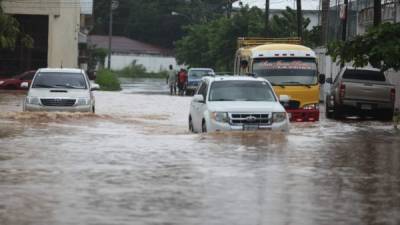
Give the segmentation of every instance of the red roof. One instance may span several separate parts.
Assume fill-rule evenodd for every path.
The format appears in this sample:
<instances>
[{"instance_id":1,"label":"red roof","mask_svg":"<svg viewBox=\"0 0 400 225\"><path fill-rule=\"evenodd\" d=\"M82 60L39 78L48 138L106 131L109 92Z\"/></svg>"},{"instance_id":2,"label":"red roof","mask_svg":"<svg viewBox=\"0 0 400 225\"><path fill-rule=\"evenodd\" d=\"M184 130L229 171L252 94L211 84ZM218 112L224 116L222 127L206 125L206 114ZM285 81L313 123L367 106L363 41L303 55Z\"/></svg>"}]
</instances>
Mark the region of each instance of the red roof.
<instances>
[{"instance_id":1,"label":"red roof","mask_svg":"<svg viewBox=\"0 0 400 225\"><path fill-rule=\"evenodd\" d=\"M164 55L171 55L172 51L164 48L134 40L121 36L112 36L112 46L111 48L113 53L118 53L127 54L132 53L141 54ZM103 48L108 49L108 45L109 41L108 36L94 35L89 35L88 38L88 44L97 48Z\"/></svg>"}]
</instances>

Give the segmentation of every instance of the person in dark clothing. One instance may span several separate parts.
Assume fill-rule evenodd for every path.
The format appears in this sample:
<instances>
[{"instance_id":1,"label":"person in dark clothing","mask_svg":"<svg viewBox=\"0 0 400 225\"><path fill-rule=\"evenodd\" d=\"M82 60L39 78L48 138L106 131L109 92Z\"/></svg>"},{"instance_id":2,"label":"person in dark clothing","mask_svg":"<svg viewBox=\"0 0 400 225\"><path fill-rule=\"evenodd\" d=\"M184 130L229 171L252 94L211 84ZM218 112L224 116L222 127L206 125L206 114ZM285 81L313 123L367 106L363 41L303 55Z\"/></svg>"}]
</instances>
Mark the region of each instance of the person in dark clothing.
<instances>
[{"instance_id":1,"label":"person in dark clothing","mask_svg":"<svg viewBox=\"0 0 400 225\"><path fill-rule=\"evenodd\" d=\"M178 74L177 81L178 83L179 95L181 95L183 96L185 92L187 85L188 77L187 73L185 69L181 69Z\"/></svg>"}]
</instances>

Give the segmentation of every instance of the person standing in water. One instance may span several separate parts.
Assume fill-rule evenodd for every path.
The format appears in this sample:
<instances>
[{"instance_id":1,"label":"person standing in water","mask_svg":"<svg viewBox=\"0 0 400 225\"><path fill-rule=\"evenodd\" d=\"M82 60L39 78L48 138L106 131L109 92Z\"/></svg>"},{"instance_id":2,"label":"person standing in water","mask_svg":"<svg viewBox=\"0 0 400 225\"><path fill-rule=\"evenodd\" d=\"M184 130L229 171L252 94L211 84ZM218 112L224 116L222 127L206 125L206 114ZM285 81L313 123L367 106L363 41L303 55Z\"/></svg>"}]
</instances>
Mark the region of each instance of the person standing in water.
<instances>
[{"instance_id":1,"label":"person standing in water","mask_svg":"<svg viewBox=\"0 0 400 225\"><path fill-rule=\"evenodd\" d=\"M167 80L167 84L169 85L170 91L170 95L176 95L176 88L177 76L174 70L173 71L173 67L174 66L170 65L169 68Z\"/></svg>"}]
</instances>

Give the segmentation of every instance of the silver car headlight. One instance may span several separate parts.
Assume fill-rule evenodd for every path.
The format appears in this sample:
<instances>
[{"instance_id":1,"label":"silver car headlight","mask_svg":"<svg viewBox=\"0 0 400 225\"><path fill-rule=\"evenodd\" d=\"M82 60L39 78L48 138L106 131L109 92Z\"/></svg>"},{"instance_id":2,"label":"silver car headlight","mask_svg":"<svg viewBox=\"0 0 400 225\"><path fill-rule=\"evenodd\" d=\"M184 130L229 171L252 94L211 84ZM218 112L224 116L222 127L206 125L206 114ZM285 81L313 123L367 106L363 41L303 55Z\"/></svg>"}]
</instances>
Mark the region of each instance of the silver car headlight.
<instances>
[{"instance_id":1,"label":"silver car headlight","mask_svg":"<svg viewBox=\"0 0 400 225\"><path fill-rule=\"evenodd\" d=\"M211 112L211 118L216 121L218 122L222 122L227 123L229 122L229 118L228 113L224 112Z\"/></svg>"},{"instance_id":2,"label":"silver car headlight","mask_svg":"<svg viewBox=\"0 0 400 225\"><path fill-rule=\"evenodd\" d=\"M287 116L286 112L274 112L272 115L273 123L277 123L282 122L286 120Z\"/></svg>"},{"instance_id":3,"label":"silver car headlight","mask_svg":"<svg viewBox=\"0 0 400 225\"><path fill-rule=\"evenodd\" d=\"M90 103L90 99L88 98L79 98L76 104L79 105L89 105Z\"/></svg>"},{"instance_id":4,"label":"silver car headlight","mask_svg":"<svg viewBox=\"0 0 400 225\"><path fill-rule=\"evenodd\" d=\"M26 103L28 104L35 105L40 105L40 99L37 97L32 97L28 96L26 99Z\"/></svg>"}]
</instances>

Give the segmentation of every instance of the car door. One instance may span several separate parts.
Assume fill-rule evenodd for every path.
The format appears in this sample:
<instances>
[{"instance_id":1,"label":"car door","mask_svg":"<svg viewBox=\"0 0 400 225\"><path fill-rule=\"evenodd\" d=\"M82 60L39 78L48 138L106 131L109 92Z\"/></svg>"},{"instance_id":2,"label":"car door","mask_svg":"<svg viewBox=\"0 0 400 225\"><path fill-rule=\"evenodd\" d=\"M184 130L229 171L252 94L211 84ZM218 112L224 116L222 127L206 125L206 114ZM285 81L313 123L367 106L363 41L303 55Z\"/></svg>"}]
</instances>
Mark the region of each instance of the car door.
<instances>
[{"instance_id":1,"label":"car door","mask_svg":"<svg viewBox=\"0 0 400 225\"><path fill-rule=\"evenodd\" d=\"M201 123L203 116L202 118L201 110L203 109L203 105L205 105L205 103L198 102L192 101L191 106L191 112L192 120L195 131L201 131ZM204 98L206 91L207 93L207 85L205 81L202 81L199 86L198 90L197 90L196 94L203 95Z\"/></svg>"}]
</instances>

